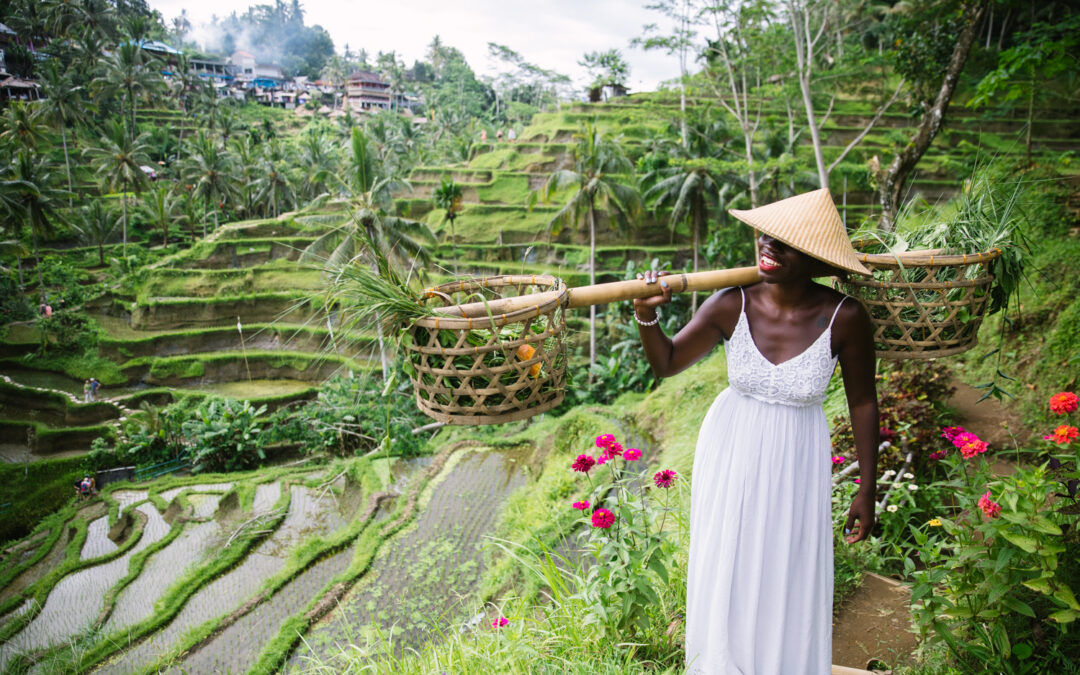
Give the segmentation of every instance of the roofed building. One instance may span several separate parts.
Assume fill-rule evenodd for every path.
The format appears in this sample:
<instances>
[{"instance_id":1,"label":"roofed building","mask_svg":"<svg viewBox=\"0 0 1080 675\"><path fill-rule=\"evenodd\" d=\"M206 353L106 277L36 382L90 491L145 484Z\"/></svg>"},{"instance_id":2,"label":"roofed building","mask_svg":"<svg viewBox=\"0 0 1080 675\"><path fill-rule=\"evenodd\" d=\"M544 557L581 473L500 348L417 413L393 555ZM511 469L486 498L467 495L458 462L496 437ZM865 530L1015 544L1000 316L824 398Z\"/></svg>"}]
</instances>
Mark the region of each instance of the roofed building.
<instances>
[{"instance_id":1,"label":"roofed building","mask_svg":"<svg viewBox=\"0 0 1080 675\"><path fill-rule=\"evenodd\" d=\"M354 110L387 109L391 108L391 98L390 85L377 74L370 71L357 71L350 75L346 83L346 94L348 103Z\"/></svg>"}]
</instances>

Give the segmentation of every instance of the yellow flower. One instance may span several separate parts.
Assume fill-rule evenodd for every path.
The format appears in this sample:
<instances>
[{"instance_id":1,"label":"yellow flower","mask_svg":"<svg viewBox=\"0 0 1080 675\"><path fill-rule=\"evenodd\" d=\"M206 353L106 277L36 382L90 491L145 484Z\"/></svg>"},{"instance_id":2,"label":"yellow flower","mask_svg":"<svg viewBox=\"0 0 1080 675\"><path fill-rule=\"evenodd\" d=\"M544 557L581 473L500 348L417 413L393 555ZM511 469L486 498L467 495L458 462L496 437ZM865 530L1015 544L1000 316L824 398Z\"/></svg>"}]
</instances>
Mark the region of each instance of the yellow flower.
<instances>
[{"instance_id":1,"label":"yellow flower","mask_svg":"<svg viewBox=\"0 0 1080 675\"><path fill-rule=\"evenodd\" d=\"M933 527L940 527L942 524L940 520L936 518L934 518L929 521L928 522L929 525Z\"/></svg>"}]
</instances>

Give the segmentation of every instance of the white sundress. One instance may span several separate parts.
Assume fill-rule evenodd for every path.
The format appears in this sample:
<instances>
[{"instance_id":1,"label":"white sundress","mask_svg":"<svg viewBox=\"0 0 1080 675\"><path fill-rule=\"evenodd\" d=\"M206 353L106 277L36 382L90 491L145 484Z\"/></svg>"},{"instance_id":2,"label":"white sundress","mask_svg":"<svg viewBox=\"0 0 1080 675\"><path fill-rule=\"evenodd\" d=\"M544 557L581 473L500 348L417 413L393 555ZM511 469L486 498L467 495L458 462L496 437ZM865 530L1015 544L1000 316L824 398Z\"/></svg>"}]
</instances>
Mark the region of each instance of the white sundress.
<instances>
[{"instance_id":1,"label":"white sundress","mask_svg":"<svg viewBox=\"0 0 1080 675\"><path fill-rule=\"evenodd\" d=\"M701 425L692 473L686 632L686 662L689 673L707 675L828 675L831 671L833 552L830 504L831 490L830 434L822 407L825 391L838 360L831 353L831 329L843 298L825 330L802 354L776 365L759 353L750 332L744 304L731 338L725 343L729 387L717 396Z\"/></svg>"}]
</instances>

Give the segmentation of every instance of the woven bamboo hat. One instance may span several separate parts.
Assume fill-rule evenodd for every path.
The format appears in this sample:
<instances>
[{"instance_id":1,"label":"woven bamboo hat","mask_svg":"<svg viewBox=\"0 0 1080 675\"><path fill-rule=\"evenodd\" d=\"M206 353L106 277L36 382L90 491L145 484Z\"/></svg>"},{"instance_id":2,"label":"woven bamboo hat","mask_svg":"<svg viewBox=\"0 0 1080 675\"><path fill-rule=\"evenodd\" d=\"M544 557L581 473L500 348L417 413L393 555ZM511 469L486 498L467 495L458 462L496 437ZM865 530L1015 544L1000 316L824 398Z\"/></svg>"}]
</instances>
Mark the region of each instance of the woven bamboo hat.
<instances>
[{"instance_id":1,"label":"woven bamboo hat","mask_svg":"<svg viewBox=\"0 0 1080 675\"><path fill-rule=\"evenodd\" d=\"M770 236L808 255L835 267L867 276L872 273L858 259L840 215L835 206L828 189L823 188L749 210L728 210L732 216Z\"/></svg>"}]
</instances>

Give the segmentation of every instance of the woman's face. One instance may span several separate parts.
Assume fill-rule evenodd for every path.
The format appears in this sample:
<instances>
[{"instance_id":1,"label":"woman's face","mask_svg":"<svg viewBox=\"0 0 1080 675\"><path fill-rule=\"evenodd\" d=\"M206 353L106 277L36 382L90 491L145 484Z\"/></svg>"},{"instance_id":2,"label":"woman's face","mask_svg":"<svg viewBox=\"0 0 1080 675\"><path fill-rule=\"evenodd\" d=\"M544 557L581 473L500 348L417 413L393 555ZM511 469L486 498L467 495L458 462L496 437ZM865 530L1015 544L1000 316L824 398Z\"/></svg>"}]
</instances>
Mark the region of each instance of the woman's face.
<instances>
[{"instance_id":1,"label":"woman's face","mask_svg":"<svg viewBox=\"0 0 1080 675\"><path fill-rule=\"evenodd\" d=\"M774 283L802 278L809 278L812 264L814 260L810 257L778 240L762 233L759 238L760 255L758 261L758 267L760 276L763 281Z\"/></svg>"}]
</instances>

